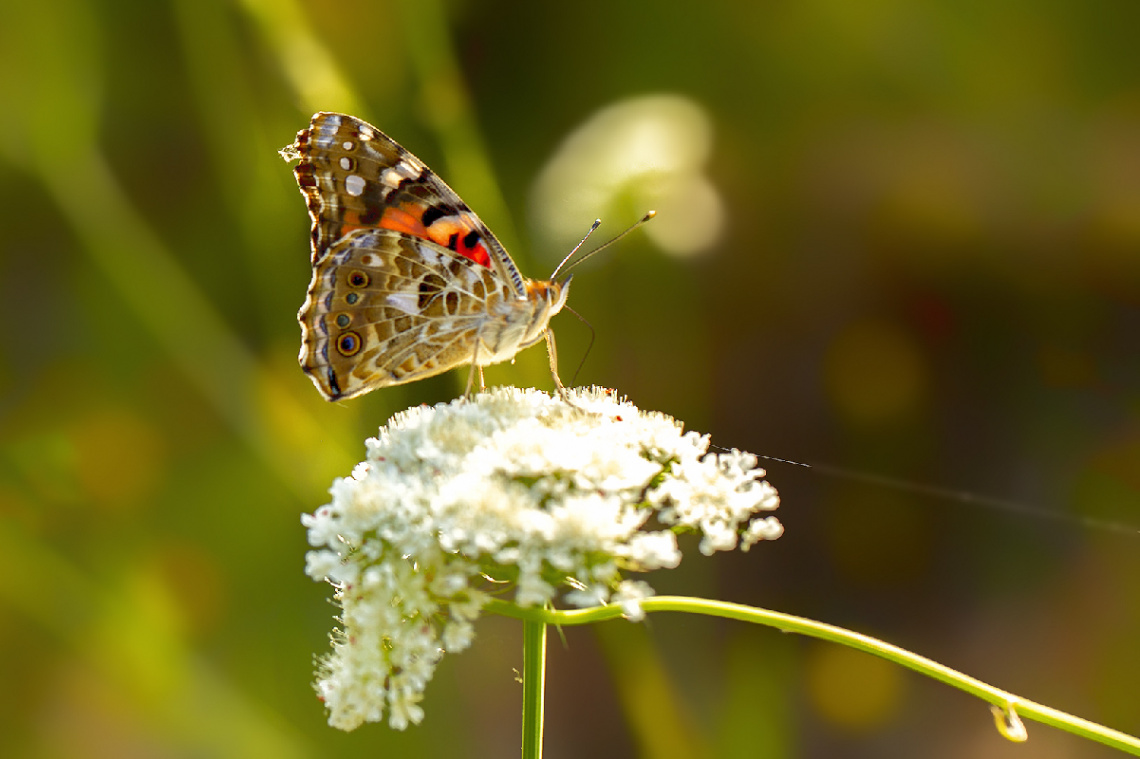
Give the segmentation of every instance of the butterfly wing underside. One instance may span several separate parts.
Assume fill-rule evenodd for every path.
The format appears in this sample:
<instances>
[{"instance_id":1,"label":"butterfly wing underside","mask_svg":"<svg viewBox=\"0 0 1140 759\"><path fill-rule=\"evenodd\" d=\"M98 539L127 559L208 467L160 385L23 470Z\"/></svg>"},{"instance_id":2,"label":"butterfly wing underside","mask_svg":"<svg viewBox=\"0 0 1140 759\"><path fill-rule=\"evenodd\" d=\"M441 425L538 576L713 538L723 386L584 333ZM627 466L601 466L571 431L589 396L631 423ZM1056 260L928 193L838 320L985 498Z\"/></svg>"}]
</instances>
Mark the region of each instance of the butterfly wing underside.
<instances>
[{"instance_id":1,"label":"butterfly wing underside","mask_svg":"<svg viewBox=\"0 0 1140 759\"><path fill-rule=\"evenodd\" d=\"M479 329L486 319L486 310L511 295L491 270L429 242L395 230L355 230L333 244L315 267L309 295L299 316L302 326L301 365L328 399L347 399L380 387L406 383L438 374L472 361Z\"/></svg>"},{"instance_id":2,"label":"butterfly wing underside","mask_svg":"<svg viewBox=\"0 0 1140 759\"><path fill-rule=\"evenodd\" d=\"M422 162L374 127L350 115L318 112L292 145L290 155L301 158L294 172L310 212L313 275L305 302L298 315L302 330L301 365L327 400L346 399L380 387L415 381L472 361L490 313L510 314L496 309L499 303L532 299L535 283L522 277L502 245L462 200Z\"/></svg>"}]
</instances>

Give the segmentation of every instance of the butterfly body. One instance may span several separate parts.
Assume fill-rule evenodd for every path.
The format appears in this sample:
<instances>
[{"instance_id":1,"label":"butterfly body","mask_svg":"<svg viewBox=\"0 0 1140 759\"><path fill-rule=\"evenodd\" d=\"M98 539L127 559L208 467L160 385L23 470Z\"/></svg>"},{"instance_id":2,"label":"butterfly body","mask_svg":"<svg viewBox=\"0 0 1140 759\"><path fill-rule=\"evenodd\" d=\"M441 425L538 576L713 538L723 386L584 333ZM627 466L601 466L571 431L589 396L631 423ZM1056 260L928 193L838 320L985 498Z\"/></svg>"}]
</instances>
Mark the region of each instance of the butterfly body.
<instances>
[{"instance_id":1,"label":"butterfly body","mask_svg":"<svg viewBox=\"0 0 1140 759\"><path fill-rule=\"evenodd\" d=\"M301 159L294 172L312 218L311 242L313 274L306 299L298 315L302 333L300 364L327 400L348 399L377 388L415 381L468 363L478 367L509 360L521 350L549 337L548 320L565 305L570 280L532 280L522 276L502 245L455 192L414 156L370 124L343 114L317 113L282 156Z\"/></svg>"}]
</instances>

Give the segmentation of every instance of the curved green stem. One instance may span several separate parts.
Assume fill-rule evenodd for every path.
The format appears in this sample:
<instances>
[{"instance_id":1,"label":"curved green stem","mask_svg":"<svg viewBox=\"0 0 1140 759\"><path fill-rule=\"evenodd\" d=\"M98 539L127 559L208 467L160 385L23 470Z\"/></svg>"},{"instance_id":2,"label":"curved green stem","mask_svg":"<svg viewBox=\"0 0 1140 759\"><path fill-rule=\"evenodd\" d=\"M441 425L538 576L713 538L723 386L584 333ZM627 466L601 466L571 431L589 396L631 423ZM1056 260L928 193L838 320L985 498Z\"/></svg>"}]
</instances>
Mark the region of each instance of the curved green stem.
<instances>
[{"instance_id":1,"label":"curved green stem","mask_svg":"<svg viewBox=\"0 0 1140 759\"><path fill-rule=\"evenodd\" d=\"M875 638L824 623L773 611L706 599L661 596L643 600L641 605L645 612L668 611L695 613L741 620L834 642L884 658L974 695L992 704L999 731L1010 740L1025 740L1025 732L1019 718L1028 718L1139 756L1140 739L1009 693L931 660ZM505 601L493 600L486 605L485 611L524 620L528 624L578 625L622 617L621 608L614 606L564 611L520 608Z\"/></svg>"}]
</instances>

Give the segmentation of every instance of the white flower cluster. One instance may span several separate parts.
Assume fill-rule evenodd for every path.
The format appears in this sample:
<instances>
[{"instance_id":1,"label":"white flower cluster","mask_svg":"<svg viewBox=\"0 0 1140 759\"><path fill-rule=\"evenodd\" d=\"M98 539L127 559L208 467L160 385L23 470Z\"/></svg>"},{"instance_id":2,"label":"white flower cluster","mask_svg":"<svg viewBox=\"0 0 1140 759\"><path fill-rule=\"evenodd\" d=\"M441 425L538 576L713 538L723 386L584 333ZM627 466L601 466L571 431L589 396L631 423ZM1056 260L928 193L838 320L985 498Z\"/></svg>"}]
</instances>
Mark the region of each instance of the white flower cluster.
<instances>
[{"instance_id":1,"label":"white flower cluster","mask_svg":"<svg viewBox=\"0 0 1140 759\"><path fill-rule=\"evenodd\" d=\"M681 558L674 533L698 530L704 554L778 537L783 529L775 517L756 514L777 508L778 497L752 455L744 453L708 454L708 437L684 432L680 424L666 415L643 412L602 389L570 390L572 405L539 391L500 387L470 399L400 412L367 445L367 460L331 487L332 502L302 519L314 550L307 553L307 575L334 584L342 629L333 632L332 653L322 659L316 688L330 712L330 725L346 730L384 718L397 730L422 720L422 693L443 653L460 651L470 645L474 622L491 589L513 589L515 603L524 606L548 605L558 594L575 607L617 603L630 619L641 618L640 600L653 592L646 583L625 580L621 572L676 567Z\"/></svg>"}]
</instances>

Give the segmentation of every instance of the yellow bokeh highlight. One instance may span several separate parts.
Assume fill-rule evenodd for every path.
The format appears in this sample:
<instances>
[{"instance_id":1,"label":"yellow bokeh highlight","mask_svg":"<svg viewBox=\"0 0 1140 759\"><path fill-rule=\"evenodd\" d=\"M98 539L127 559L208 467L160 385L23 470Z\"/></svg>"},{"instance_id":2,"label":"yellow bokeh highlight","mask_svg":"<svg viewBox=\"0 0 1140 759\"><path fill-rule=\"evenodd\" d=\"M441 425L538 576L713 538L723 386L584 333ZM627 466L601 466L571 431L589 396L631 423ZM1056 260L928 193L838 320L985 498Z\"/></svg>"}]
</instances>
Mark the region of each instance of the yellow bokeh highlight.
<instances>
[{"instance_id":1,"label":"yellow bokeh highlight","mask_svg":"<svg viewBox=\"0 0 1140 759\"><path fill-rule=\"evenodd\" d=\"M863 424L877 424L890 422L914 411L924 398L928 383L928 374L925 362L914 340L895 325L883 321L867 320L849 325L835 340L826 359L825 380L830 399L841 414L853 422Z\"/></svg>"},{"instance_id":2,"label":"yellow bokeh highlight","mask_svg":"<svg viewBox=\"0 0 1140 759\"><path fill-rule=\"evenodd\" d=\"M71 438L75 451L76 476L84 495L98 506L113 510L134 506L154 492L164 476L167 461L165 440L152 423L131 411L121 408L104 408L95 411L79 421L71 431Z\"/></svg>"},{"instance_id":3,"label":"yellow bokeh highlight","mask_svg":"<svg viewBox=\"0 0 1140 759\"><path fill-rule=\"evenodd\" d=\"M152 551L142 563L140 573L158 578L162 589L170 598L171 614L179 632L194 635L213 631L223 618L227 600L227 581L222 567L214 556L197 542L173 540L152 546Z\"/></svg>"},{"instance_id":4,"label":"yellow bokeh highlight","mask_svg":"<svg viewBox=\"0 0 1140 759\"><path fill-rule=\"evenodd\" d=\"M895 665L870 655L839 646L818 645L813 647L806 660L807 676L806 680L809 699L822 718L832 725L852 731L868 731L878 728L893 718L900 708L905 691L900 668Z\"/></svg>"}]
</instances>

